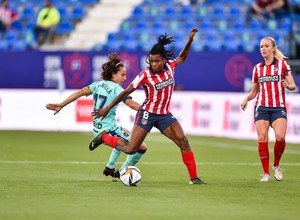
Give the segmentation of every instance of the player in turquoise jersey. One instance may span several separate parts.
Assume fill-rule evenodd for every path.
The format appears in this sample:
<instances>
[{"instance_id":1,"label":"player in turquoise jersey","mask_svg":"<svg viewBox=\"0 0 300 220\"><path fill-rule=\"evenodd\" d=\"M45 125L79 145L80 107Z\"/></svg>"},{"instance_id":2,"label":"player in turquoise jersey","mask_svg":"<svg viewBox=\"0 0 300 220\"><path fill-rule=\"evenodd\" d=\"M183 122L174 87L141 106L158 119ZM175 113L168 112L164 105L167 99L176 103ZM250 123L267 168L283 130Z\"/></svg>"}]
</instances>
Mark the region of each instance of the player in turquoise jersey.
<instances>
[{"instance_id":1,"label":"player in turquoise jersey","mask_svg":"<svg viewBox=\"0 0 300 220\"><path fill-rule=\"evenodd\" d=\"M47 104L45 108L55 111L54 115L58 113L63 107L83 96L93 95L93 101L94 109L97 109L105 107L111 103L124 89L120 86L126 79L126 68L116 52L109 54L109 61L102 65L103 72L102 73L102 81L95 82L90 85L79 90L67 97L63 102L55 104ZM116 113L117 105L109 112L108 116L103 119L95 117L93 123L93 130L95 138L99 133L103 134L121 137L125 141L117 143L120 144L128 142L130 138L130 132L126 129L116 124ZM122 152L114 148L108 162L103 172L105 176L119 177L119 171L115 169L115 164ZM127 166L135 165L147 150L147 145L143 142L140 147L139 151L134 154L128 155L120 170ZM126 105L135 110L138 110L140 106L137 102L133 101L129 95L123 101ZM90 144L89 149L93 151L96 147Z\"/></svg>"}]
</instances>

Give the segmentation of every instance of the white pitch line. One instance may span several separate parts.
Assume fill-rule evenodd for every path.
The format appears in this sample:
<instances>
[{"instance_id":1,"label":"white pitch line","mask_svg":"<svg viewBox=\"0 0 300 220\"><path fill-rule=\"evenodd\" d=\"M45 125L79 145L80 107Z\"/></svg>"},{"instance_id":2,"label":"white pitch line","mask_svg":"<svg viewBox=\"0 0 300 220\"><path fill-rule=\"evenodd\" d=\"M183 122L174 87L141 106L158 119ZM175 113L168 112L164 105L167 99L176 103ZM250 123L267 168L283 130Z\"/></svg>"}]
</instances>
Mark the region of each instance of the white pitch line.
<instances>
[{"instance_id":1,"label":"white pitch line","mask_svg":"<svg viewBox=\"0 0 300 220\"><path fill-rule=\"evenodd\" d=\"M193 148L194 147L200 146L203 147L208 147L206 146L218 148L235 149L249 151L257 151L257 146L255 145L241 145L234 143L226 143L215 141L199 141L189 140L189 141ZM161 137L149 137L149 141L161 143L167 143L172 144L174 143L163 136ZM292 150L288 149L288 143L284 153L285 154L293 154L300 155L300 150ZM271 153L273 151L273 147L272 144L269 144L269 149Z\"/></svg>"},{"instance_id":2,"label":"white pitch line","mask_svg":"<svg viewBox=\"0 0 300 220\"><path fill-rule=\"evenodd\" d=\"M106 162L86 161L39 161L19 160L0 160L0 164L44 164L57 165L61 164L66 165L94 165L101 164L105 166ZM225 162L198 162L197 165L201 165L220 166L259 166L262 164L258 163L252 163L238 162L234 163L230 162L229 163ZM180 162L148 162L142 161L144 162L139 162L139 164L144 165L181 165L184 163ZM300 166L300 163L281 163L282 166ZM121 162L117 162L117 164L122 164Z\"/></svg>"}]
</instances>

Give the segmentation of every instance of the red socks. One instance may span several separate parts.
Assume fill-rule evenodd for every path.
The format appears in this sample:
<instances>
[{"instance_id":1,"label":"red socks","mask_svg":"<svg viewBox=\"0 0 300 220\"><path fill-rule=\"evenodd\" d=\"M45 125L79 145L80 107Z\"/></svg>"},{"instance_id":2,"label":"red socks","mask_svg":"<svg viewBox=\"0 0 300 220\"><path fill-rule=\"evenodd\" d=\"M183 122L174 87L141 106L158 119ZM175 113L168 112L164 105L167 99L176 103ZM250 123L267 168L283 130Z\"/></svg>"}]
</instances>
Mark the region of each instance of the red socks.
<instances>
[{"instance_id":1,"label":"red socks","mask_svg":"<svg viewBox=\"0 0 300 220\"><path fill-rule=\"evenodd\" d=\"M279 166L279 163L283 153L285 149L286 144L285 140L282 142L278 142L277 139L274 145L274 167Z\"/></svg>"},{"instance_id":2,"label":"red socks","mask_svg":"<svg viewBox=\"0 0 300 220\"><path fill-rule=\"evenodd\" d=\"M258 150L261 162L264 172L264 174L269 174L270 176L269 163L269 157L268 142L258 142Z\"/></svg>"},{"instance_id":3,"label":"red socks","mask_svg":"<svg viewBox=\"0 0 300 220\"><path fill-rule=\"evenodd\" d=\"M193 179L197 177L197 171L196 164L193 152L191 150L190 152L183 154L182 155L182 159L187 168L189 173L190 179Z\"/></svg>"},{"instance_id":4,"label":"red socks","mask_svg":"<svg viewBox=\"0 0 300 220\"><path fill-rule=\"evenodd\" d=\"M119 140L119 137L108 135L110 134L103 134L102 137L102 141L105 142L105 143L113 148L116 148L118 140Z\"/></svg>"}]
</instances>

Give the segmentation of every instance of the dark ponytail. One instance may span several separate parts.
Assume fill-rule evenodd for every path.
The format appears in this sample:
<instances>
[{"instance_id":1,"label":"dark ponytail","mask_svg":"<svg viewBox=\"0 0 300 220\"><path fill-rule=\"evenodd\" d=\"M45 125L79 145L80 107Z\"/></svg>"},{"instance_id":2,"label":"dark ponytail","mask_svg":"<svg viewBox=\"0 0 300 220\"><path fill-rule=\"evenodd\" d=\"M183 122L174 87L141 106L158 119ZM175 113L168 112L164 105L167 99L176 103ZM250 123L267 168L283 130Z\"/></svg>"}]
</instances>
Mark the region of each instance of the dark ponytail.
<instances>
[{"instance_id":1,"label":"dark ponytail","mask_svg":"<svg viewBox=\"0 0 300 220\"><path fill-rule=\"evenodd\" d=\"M120 67L124 67L124 63L123 65L122 61L119 56L116 52L113 52L108 55L109 61L103 64L102 67L103 72L102 72L101 76L103 80L110 80L114 74L118 72Z\"/></svg>"},{"instance_id":2,"label":"dark ponytail","mask_svg":"<svg viewBox=\"0 0 300 220\"><path fill-rule=\"evenodd\" d=\"M149 58L150 54L152 55L159 54L164 59L174 59L175 57L175 48L173 47L169 48L171 49L166 49L165 46L168 45L174 45L175 39L174 41L174 36L170 37L165 33L164 35L160 35L158 39L158 43L157 43L154 45L153 46L146 58L146 62L149 63Z\"/></svg>"}]
</instances>

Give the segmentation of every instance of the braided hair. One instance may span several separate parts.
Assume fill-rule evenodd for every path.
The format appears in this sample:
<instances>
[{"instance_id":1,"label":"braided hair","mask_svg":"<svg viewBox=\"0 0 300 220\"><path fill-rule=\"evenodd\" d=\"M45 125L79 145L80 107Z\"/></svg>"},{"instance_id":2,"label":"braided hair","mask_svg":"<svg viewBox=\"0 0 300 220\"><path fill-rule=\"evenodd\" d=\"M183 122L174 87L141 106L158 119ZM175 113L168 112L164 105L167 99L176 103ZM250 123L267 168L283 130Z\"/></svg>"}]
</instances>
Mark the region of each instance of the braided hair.
<instances>
[{"instance_id":1,"label":"braided hair","mask_svg":"<svg viewBox=\"0 0 300 220\"><path fill-rule=\"evenodd\" d=\"M169 48L171 49L167 49L166 50L165 45L174 45L175 39L174 41L174 36L170 37L165 33L164 35L160 35L158 39L158 43L154 44L152 48L148 54L146 58L146 63L150 64L149 60L150 54L153 55L159 54L164 59L174 59L175 57L175 48L173 47Z\"/></svg>"},{"instance_id":2,"label":"braided hair","mask_svg":"<svg viewBox=\"0 0 300 220\"><path fill-rule=\"evenodd\" d=\"M110 80L112 78L113 74L117 73L119 71L120 67L124 67L124 63L123 65L122 61L119 56L116 52L113 52L108 55L109 61L107 62L102 65L102 71L103 69L101 76L103 80Z\"/></svg>"}]
</instances>

